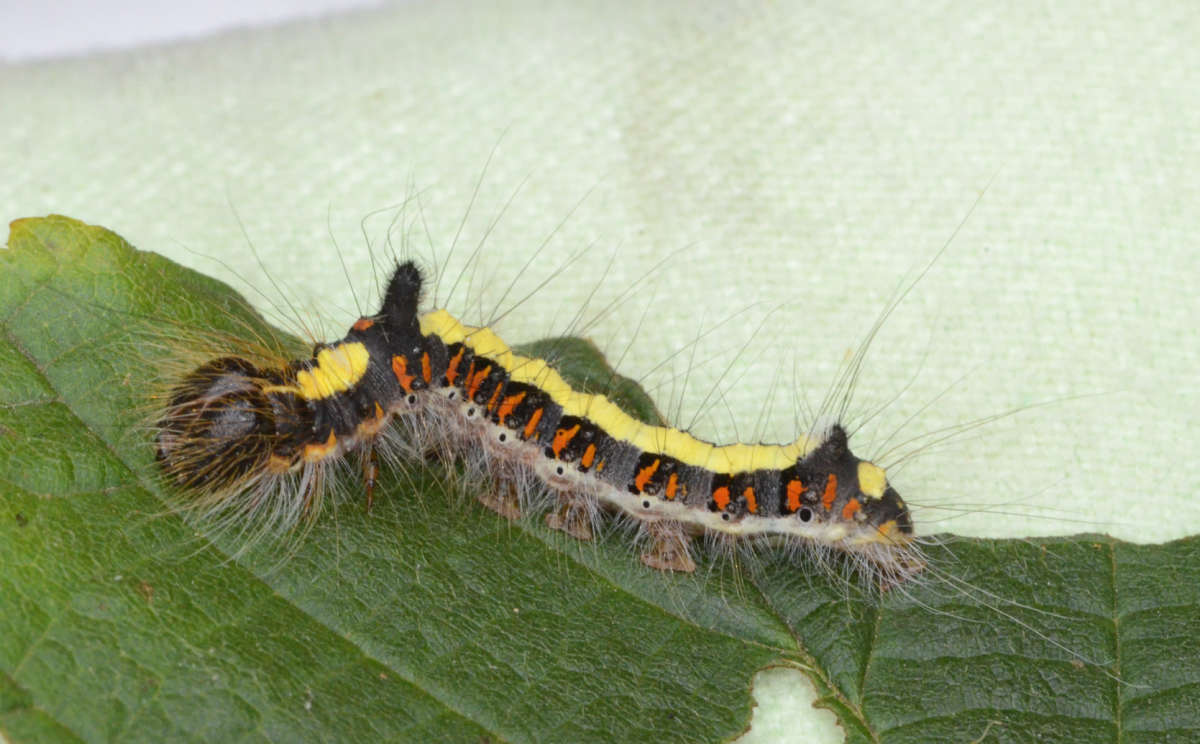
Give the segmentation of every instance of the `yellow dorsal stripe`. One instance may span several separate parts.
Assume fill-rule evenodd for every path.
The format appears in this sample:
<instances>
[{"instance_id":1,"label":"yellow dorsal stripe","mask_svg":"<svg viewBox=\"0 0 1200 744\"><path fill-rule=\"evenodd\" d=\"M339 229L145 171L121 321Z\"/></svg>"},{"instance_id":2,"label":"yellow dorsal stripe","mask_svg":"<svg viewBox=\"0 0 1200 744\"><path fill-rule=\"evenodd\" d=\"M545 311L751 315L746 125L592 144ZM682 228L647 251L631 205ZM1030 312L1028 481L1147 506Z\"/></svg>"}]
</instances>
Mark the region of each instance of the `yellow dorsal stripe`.
<instances>
[{"instance_id":1,"label":"yellow dorsal stripe","mask_svg":"<svg viewBox=\"0 0 1200 744\"><path fill-rule=\"evenodd\" d=\"M504 369L512 380L537 387L564 409L565 414L587 418L610 436L628 443L645 452L674 458L684 463L717 472L743 472L758 469L784 469L819 445L820 441L804 436L789 444L778 445L741 443L721 446L702 441L681 430L644 424L631 417L604 396L576 392L546 361L517 355L490 329L464 325L444 310L434 310L420 317L421 334L435 334L447 345L461 342L476 354L494 361Z\"/></svg>"},{"instance_id":2,"label":"yellow dorsal stripe","mask_svg":"<svg viewBox=\"0 0 1200 744\"><path fill-rule=\"evenodd\" d=\"M310 400L318 400L328 398L340 392L345 392L355 385L365 374L369 361L369 354L365 346L359 342L350 342L327 347L318 352L315 359L316 363L312 369L299 371L296 375L296 386L300 397Z\"/></svg>"}]
</instances>

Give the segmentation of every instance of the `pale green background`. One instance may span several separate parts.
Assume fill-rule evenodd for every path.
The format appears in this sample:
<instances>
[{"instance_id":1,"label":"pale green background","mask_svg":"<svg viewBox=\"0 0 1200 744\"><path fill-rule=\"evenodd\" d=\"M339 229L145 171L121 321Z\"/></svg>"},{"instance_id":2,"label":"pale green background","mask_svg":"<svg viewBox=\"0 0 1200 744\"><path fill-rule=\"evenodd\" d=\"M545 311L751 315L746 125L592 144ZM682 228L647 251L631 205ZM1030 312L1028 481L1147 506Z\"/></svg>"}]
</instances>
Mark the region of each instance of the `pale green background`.
<instances>
[{"instance_id":1,"label":"pale green background","mask_svg":"<svg viewBox=\"0 0 1200 744\"><path fill-rule=\"evenodd\" d=\"M1002 420L911 462L894 479L912 503L952 507L916 514L926 530L1004 536L1099 531L1137 540L1165 540L1197 532L1200 274L1200 15L1195 3L891 3L567 4L515 2L504 5L424 4L169 47L62 62L0 68L1 220L57 212L114 228L134 244L275 297L239 229L235 209L274 277L301 306L326 310L331 336L356 312L331 233L360 292L373 276L358 220L419 192L423 209L403 212L417 250L428 257L422 215L443 258L490 151L497 148L462 239L471 248L519 187L485 248L473 291L459 290L451 306L478 318L482 285L493 301L558 223L566 223L507 303L548 277L566 254L594 243L592 251L503 321L505 335L523 341L566 326L595 284L598 311L673 250L677 254L589 332L620 364L638 376L730 314L758 302L651 379L658 399L686 423L716 385L722 393L696 429L712 438L789 438L795 433L793 385L815 403L900 282L934 256L986 186L986 193L949 249L889 319L876 343L850 411L871 412L911 382L906 394L871 421L856 442L869 455L900 425L908 436L1033 403L1092 393ZM808 708L811 692L794 672L761 674L753 741L837 741L831 715ZM373 239L383 234L393 210L367 221ZM773 418L760 415L774 381Z\"/></svg>"}]
</instances>

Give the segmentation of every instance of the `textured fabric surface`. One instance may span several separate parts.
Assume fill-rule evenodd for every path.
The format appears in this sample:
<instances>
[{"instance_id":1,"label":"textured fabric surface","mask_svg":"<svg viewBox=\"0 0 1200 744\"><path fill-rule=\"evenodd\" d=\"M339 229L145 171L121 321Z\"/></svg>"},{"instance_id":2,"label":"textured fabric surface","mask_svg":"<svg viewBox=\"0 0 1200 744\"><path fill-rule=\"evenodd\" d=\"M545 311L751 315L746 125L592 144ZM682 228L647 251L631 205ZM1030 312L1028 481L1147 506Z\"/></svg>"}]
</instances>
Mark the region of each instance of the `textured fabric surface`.
<instances>
[{"instance_id":1,"label":"textured fabric surface","mask_svg":"<svg viewBox=\"0 0 1200 744\"><path fill-rule=\"evenodd\" d=\"M158 251L236 284L267 310L276 297L249 244L297 306L325 310L334 337L356 312L340 259L361 296L374 274L359 221L379 253L391 223L394 246L444 260L463 225L439 298L444 299L467 257L482 243L478 268L457 283L450 305L472 319L488 318L544 284L500 325L516 341L566 329L585 300L600 319L586 330L636 377L655 369L673 350L704 337L650 376L651 391L678 420L715 439L790 439L809 414L890 300L954 237L945 253L885 320L848 409L859 418L875 414L859 434L858 450L877 455L918 434L1052 400L930 448L894 476L912 502L952 507L917 514L926 530L1005 536L1097 531L1150 542L1200 530L1198 443L1200 280L1200 15L1191 3L1010 3L1004 10L971 3L729 3L721 5L514 2L500 6L418 2L379 12L116 55L0 69L5 165L0 218L59 212L112 228L140 248ZM752 734L762 741L810 741L807 702L787 686Z\"/></svg>"}]
</instances>

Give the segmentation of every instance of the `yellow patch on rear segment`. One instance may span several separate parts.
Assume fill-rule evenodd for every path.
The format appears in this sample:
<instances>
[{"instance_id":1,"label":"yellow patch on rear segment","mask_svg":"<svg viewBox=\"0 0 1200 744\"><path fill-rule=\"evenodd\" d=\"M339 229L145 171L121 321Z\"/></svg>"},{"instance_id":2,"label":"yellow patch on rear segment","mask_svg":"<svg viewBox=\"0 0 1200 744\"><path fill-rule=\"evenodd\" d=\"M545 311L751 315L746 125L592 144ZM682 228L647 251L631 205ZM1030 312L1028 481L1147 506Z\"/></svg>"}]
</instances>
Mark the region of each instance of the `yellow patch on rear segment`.
<instances>
[{"instance_id":1,"label":"yellow patch on rear segment","mask_svg":"<svg viewBox=\"0 0 1200 744\"><path fill-rule=\"evenodd\" d=\"M290 459L278 455L272 454L269 458L267 464L267 472L277 475L286 473L291 469L292 465Z\"/></svg>"},{"instance_id":2,"label":"yellow patch on rear segment","mask_svg":"<svg viewBox=\"0 0 1200 744\"><path fill-rule=\"evenodd\" d=\"M733 444L720 446L702 441L681 430L644 424L631 417L604 396L577 392L551 367L543 360L524 357L514 353L491 329L466 326L444 310L435 310L420 317L420 330L423 335L435 334L447 345L461 342L479 355L494 361L506 371L512 380L538 387L563 408L565 414L587 418L613 437L626 442L645 452L669 456L690 465L718 472L740 472L761 469L782 469L791 465L817 447L822 442L803 436L790 444L774 445Z\"/></svg>"},{"instance_id":3,"label":"yellow patch on rear segment","mask_svg":"<svg viewBox=\"0 0 1200 744\"><path fill-rule=\"evenodd\" d=\"M878 466L866 461L860 461L857 470L857 475L859 487L863 494L872 498L882 498L887 486L887 478L884 470Z\"/></svg>"},{"instance_id":4,"label":"yellow patch on rear segment","mask_svg":"<svg viewBox=\"0 0 1200 744\"><path fill-rule=\"evenodd\" d=\"M296 386L300 397L309 400L319 400L328 398L338 393L347 391L361 380L367 369L369 361L369 354L364 344L357 342L351 342L336 345L322 349L316 356L316 364L312 369L299 371L296 375Z\"/></svg>"}]
</instances>

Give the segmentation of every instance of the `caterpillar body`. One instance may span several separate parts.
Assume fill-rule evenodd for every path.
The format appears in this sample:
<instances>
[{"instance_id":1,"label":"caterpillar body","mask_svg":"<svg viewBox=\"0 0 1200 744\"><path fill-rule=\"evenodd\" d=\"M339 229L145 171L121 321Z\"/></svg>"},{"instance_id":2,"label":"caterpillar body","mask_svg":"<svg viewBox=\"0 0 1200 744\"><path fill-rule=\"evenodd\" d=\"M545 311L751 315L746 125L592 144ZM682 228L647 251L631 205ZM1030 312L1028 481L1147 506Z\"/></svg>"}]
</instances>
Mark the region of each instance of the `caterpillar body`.
<instances>
[{"instance_id":1,"label":"caterpillar body","mask_svg":"<svg viewBox=\"0 0 1200 744\"><path fill-rule=\"evenodd\" d=\"M196 368L173 387L156 426L156 456L168 480L191 495L202 509L234 519L263 519L288 527L317 512L331 469L357 456L369 508L381 457L386 461L439 449L488 474L501 490L479 499L501 513L515 517L531 499L549 507L547 525L588 540L602 511L618 512L636 521L647 548L640 561L655 570L694 571L692 536L703 534L727 540L774 541L841 552L882 588L903 582L923 569L909 510L879 466L852 454L845 429L833 422L788 444L709 444L682 430L639 420L603 395L576 390L545 360L516 353L489 328L465 325L442 308L420 313L422 273L412 261L396 264L377 314L359 318L342 340L317 346L310 357L267 369L239 356L218 357Z\"/></svg>"}]
</instances>

